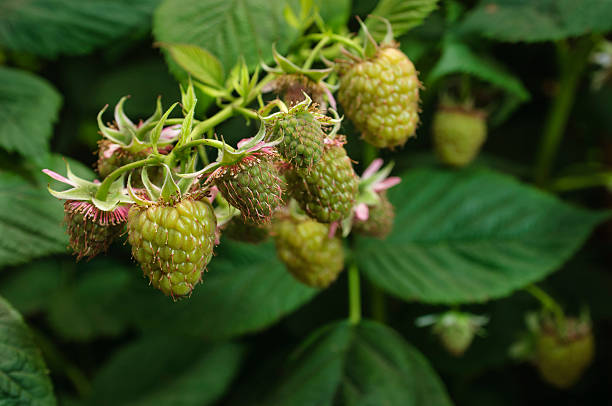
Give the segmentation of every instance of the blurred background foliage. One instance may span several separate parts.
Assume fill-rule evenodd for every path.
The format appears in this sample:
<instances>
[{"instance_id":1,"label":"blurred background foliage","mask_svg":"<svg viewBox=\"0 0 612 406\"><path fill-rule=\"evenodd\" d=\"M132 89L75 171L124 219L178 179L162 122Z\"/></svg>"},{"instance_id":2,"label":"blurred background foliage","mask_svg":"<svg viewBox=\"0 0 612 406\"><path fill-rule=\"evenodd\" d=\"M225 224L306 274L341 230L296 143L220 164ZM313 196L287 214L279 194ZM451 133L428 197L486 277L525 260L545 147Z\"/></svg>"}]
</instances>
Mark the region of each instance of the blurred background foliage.
<instances>
[{"instance_id":1,"label":"blurred background foliage","mask_svg":"<svg viewBox=\"0 0 612 406\"><path fill-rule=\"evenodd\" d=\"M43 0L13 1L0 1L0 295L10 303L0 302L0 331L26 335L29 349L41 348L59 404L142 405L247 405L258 399L276 405L307 403L308 393L334 391L334 379L345 380L332 367L367 375L371 360L362 355L364 342L380 342L380 351L409 361L380 374L381 389L402 396L404 375L412 377L414 405L449 405L435 369L455 405L611 405L612 325L611 223L606 221L612 198L608 173L612 173L612 81L595 88L590 84L600 68L588 60L588 52L612 27L612 1L540 0L422 1L422 17L401 15L401 2L390 0L316 1L324 20L335 29L359 30L354 14L364 19L374 11L391 19L403 51L414 61L424 85L421 123L415 140L398 150L381 152L383 159L396 161L396 173L405 173L403 183L390 194L398 210L396 229L389 242L358 240L355 258L367 278L363 282L365 315L386 323L404 337L379 324L363 323L351 336L343 323L329 325L290 358L293 364L281 367L291 350L319 327L346 317L346 275L322 292L297 284L276 259L272 243L253 246L223 240L202 286L189 299L175 303L147 286L127 247L117 242L108 255L78 264L66 251L61 204L45 191L49 180L40 173L41 167L63 171L65 156L77 174L92 178L98 138L96 115L105 104L114 105L124 94L131 96L125 107L129 117L149 117L159 95L166 107L180 97L177 81L185 81L187 74L154 44L178 42L199 45L216 55L227 73L242 54L250 67L270 60L273 41L281 53L290 50L301 31L288 20L286 6L298 11L299 1L235 0ZM538 281L573 314L588 305L595 324L597 359L577 386L565 393L545 385L531 365L512 362L507 350L524 329L524 313L539 305L519 288ZM463 171L450 171L437 167L431 151L430 122L440 94L468 75L491 110L489 138L477 162ZM464 357L457 359L446 354L428 330L415 328L414 318L458 303L491 319L485 338L477 338ZM581 62L564 134L545 185L572 206L516 181L532 182L541 135L556 101L569 85L562 67L564 57ZM462 262L460 256L433 264L414 259L436 256L419 242L446 242L458 238L478 238L485 242ZM367 156L350 123L346 121L347 148L360 174ZM240 118L231 119L216 130L232 143L252 133ZM34 395L41 405L54 404L49 383L31 381ZM384 312L370 303L380 292L371 282L388 291ZM351 356L325 364L329 348L340 348ZM212 99L200 94L200 117L215 109ZM347 391L333 398L337 404L357 404ZM385 29L373 21L369 27L378 39ZM11 306L22 314L32 332L28 334ZM309 367L319 380L302 381ZM29 354L30 365L41 365L41 357ZM488 235L474 219L490 225Z\"/></svg>"}]
</instances>

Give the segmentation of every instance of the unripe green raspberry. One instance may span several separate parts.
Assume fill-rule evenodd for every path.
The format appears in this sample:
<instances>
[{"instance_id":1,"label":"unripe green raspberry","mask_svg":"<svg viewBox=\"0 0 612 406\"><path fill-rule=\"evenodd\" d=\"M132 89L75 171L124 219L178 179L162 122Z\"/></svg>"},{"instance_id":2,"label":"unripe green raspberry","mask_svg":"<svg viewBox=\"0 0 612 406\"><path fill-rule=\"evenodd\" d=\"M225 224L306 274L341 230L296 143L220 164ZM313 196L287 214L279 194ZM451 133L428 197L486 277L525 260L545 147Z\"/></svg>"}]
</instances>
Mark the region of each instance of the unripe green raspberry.
<instances>
[{"instance_id":1,"label":"unripe green raspberry","mask_svg":"<svg viewBox=\"0 0 612 406\"><path fill-rule=\"evenodd\" d=\"M325 134L322 129L321 125L314 115L308 111L304 111L281 118L275 123L271 133L274 140L282 135L283 139L281 143L277 145L277 149L283 159L290 163L297 168L310 168L320 160L324 150L324 142Z\"/></svg>"},{"instance_id":2,"label":"unripe green raspberry","mask_svg":"<svg viewBox=\"0 0 612 406\"><path fill-rule=\"evenodd\" d=\"M269 221L275 210L282 205L282 192L284 184L279 177L278 170L273 163L272 156L266 153L261 153L247 156L237 164L223 168L213 175L215 183L223 197L233 206L239 209L243 217L254 223L261 224Z\"/></svg>"},{"instance_id":3,"label":"unripe green raspberry","mask_svg":"<svg viewBox=\"0 0 612 406\"><path fill-rule=\"evenodd\" d=\"M297 201L302 209L312 217L320 222L329 223L342 220L350 215L358 190L358 179L353 169L351 161L343 147L339 145L328 145L320 161L312 167L311 171L303 170L296 170L287 172L286 176L291 194Z\"/></svg>"},{"instance_id":4,"label":"unripe green raspberry","mask_svg":"<svg viewBox=\"0 0 612 406\"><path fill-rule=\"evenodd\" d=\"M403 145L410 137L414 136L419 119L419 91L420 85L414 65L402 52L394 47L383 47L378 50L374 57L346 66L341 66L338 99L346 114L362 134L365 141L379 148L390 148Z\"/></svg>"},{"instance_id":5,"label":"unripe green raspberry","mask_svg":"<svg viewBox=\"0 0 612 406\"><path fill-rule=\"evenodd\" d=\"M172 206L156 205L145 207L133 205L128 214L128 240L132 247L132 255L140 264L143 271L155 288L159 289L165 294L176 298L190 294L196 284L201 281L201 276L212 256L215 240L216 218L211 205L205 200L184 199Z\"/></svg>"},{"instance_id":6,"label":"unripe green raspberry","mask_svg":"<svg viewBox=\"0 0 612 406\"><path fill-rule=\"evenodd\" d=\"M440 320L434 325L433 332L438 335L443 346L454 356L461 356L467 349L473 341L478 326L473 323L469 315L456 312L448 312L440 318Z\"/></svg>"},{"instance_id":7,"label":"unripe green raspberry","mask_svg":"<svg viewBox=\"0 0 612 406\"><path fill-rule=\"evenodd\" d=\"M304 284L315 287L324 288L330 285L338 276L344 266L344 257L342 243L340 239L336 237L329 238L329 226L322 224L310 219L303 220L289 219L284 219L275 224L275 241L278 256L293 276Z\"/></svg>"},{"instance_id":8,"label":"unripe green raspberry","mask_svg":"<svg viewBox=\"0 0 612 406\"><path fill-rule=\"evenodd\" d=\"M555 328L542 328L536 339L536 356L535 363L543 379L554 386L563 389L573 386L580 378L593 359L594 353L594 340L590 325L568 318L566 322L567 332L565 336L561 336Z\"/></svg>"},{"instance_id":9,"label":"unripe green raspberry","mask_svg":"<svg viewBox=\"0 0 612 406\"><path fill-rule=\"evenodd\" d=\"M384 238L391 232L395 215L393 206L386 196L385 192L379 193L380 199L379 204L368 207L369 211L367 221L355 219L353 226L354 231L359 234L380 238Z\"/></svg>"},{"instance_id":10,"label":"unripe green raspberry","mask_svg":"<svg viewBox=\"0 0 612 406\"><path fill-rule=\"evenodd\" d=\"M474 160L486 138L487 132L485 116L481 112L474 110L467 110L459 108L440 108L434 117L432 126L435 151L440 160L446 164L453 166L460 167L467 165Z\"/></svg>"}]
</instances>

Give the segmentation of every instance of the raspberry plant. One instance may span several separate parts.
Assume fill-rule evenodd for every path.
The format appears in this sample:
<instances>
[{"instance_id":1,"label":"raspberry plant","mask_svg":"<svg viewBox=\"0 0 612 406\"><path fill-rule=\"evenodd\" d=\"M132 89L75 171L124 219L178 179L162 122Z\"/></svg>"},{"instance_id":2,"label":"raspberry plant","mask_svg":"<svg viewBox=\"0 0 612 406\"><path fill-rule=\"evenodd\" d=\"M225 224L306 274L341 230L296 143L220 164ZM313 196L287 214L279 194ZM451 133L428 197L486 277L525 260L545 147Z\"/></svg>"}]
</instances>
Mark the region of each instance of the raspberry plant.
<instances>
[{"instance_id":1,"label":"raspberry plant","mask_svg":"<svg viewBox=\"0 0 612 406\"><path fill-rule=\"evenodd\" d=\"M604 34L612 29L612 8L607 2L583 0L579 12L572 2L498 0L475 2L424 0L337 1L189 0L84 2L76 7L68 0L37 0L0 5L0 234L0 358L0 405L108 404L195 405L450 405L559 403L600 404L607 395L606 323L610 321L606 259L611 179L608 138L612 49Z\"/></svg>"}]
</instances>

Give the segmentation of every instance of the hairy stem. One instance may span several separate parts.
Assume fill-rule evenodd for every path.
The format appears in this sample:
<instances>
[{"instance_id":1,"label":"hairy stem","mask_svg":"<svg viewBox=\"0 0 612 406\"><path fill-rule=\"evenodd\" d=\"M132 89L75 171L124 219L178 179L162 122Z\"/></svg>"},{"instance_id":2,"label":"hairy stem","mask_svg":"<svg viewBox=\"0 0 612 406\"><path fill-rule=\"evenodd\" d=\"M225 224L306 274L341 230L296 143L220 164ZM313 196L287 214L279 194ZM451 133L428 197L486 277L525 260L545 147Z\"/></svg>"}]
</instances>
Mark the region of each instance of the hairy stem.
<instances>
[{"instance_id":1,"label":"hairy stem","mask_svg":"<svg viewBox=\"0 0 612 406\"><path fill-rule=\"evenodd\" d=\"M104 179L96 193L95 198L103 201L106 200L111 184L117 179L124 173L128 171L142 167L147 165L154 164L159 162L159 158L155 157L149 157L149 158L130 163L119 168L118 168L112 172Z\"/></svg>"},{"instance_id":2,"label":"hairy stem","mask_svg":"<svg viewBox=\"0 0 612 406\"><path fill-rule=\"evenodd\" d=\"M174 149L173 152L176 151L176 153L188 148L199 146L208 146L213 147L218 149L222 149L224 148L234 152L234 149L221 141L213 139L203 138L204 139L199 139L188 142Z\"/></svg>"},{"instance_id":3,"label":"hairy stem","mask_svg":"<svg viewBox=\"0 0 612 406\"><path fill-rule=\"evenodd\" d=\"M534 169L534 181L541 186L547 182L564 133L575 98L580 78L588 62L588 56L596 43L589 37L582 37L573 49L569 49L566 42L557 42L557 53L560 71L559 86L559 92L554 99L547 116Z\"/></svg>"},{"instance_id":4,"label":"hairy stem","mask_svg":"<svg viewBox=\"0 0 612 406\"><path fill-rule=\"evenodd\" d=\"M357 265L353 262L349 267L348 271L349 303L349 320L351 324L358 324L361 319L361 305L360 284L359 273Z\"/></svg>"},{"instance_id":5,"label":"hairy stem","mask_svg":"<svg viewBox=\"0 0 612 406\"><path fill-rule=\"evenodd\" d=\"M558 327L564 332L565 320L565 316L563 311L560 305L548 294L540 288L535 285L536 284L532 284L525 287L525 291L526 291L536 298L542 305L545 310L550 311L554 316Z\"/></svg>"}]
</instances>

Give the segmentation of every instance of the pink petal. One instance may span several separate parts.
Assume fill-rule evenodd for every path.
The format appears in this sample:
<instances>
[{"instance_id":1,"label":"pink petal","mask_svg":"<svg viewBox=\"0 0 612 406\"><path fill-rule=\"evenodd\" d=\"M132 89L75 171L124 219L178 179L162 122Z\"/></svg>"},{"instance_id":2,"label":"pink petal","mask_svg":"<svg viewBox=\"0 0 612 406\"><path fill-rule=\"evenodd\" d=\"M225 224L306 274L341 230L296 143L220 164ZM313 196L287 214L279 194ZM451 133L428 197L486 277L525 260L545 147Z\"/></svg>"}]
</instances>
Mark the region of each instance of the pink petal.
<instances>
[{"instance_id":1,"label":"pink petal","mask_svg":"<svg viewBox=\"0 0 612 406\"><path fill-rule=\"evenodd\" d=\"M381 168L383 164L383 160L380 158L375 158L368 167L363 173L362 175L362 179L365 179L370 177L371 176Z\"/></svg>"},{"instance_id":2,"label":"pink petal","mask_svg":"<svg viewBox=\"0 0 612 406\"><path fill-rule=\"evenodd\" d=\"M376 183L373 187L373 191L378 192L388 189L400 183L402 178L398 177L389 177L380 182Z\"/></svg>"},{"instance_id":3,"label":"pink petal","mask_svg":"<svg viewBox=\"0 0 612 406\"><path fill-rule=\"evenodd\" d=\"M210 191L210 195L208 198L209 202L212 204L216 197L219 192L218 188L216 186L212 186L209 190Z\"/></svg>"},{"instance_id":4,"label":"pink petal","mask_svg":"<svg viewBox=\"0 0 612 406\"><path fill-rule=\"evenodd\" d=\"M168 141L176 139L179 135L181 131L181 124L175 124L177 125L170 126L165 128L161 131L160 140L161 141Z\"/></svg>"},{"instance_id":5,"label":"pink petal","mask_svg":"<svg viewBox=\"0 0 612 406\"><path fill-rule=\"evenodd\" d=\"M252 137L250 138L245 138L239 141L237 145L238 149L239 148L243 145L248 142L252 139Z\"/></svg>"},{"instance_id":6,"label":"pink petal","mask_svg":"<svg viewBox=\"0 0 612 406\"><path fill-rule=\"evenodd\" d=\"M337 229L338 229L339 223L338 221L335 221L330 224L330 226L328 236L328 238L333 238L336 233Z\"/></svg>"},{"instance_id":7,"label":"pink petal","mask_svg":"<svg viewBox=\"0 0 612 406\"><path fill-rule=\"evenodd\" d=\"M355 218L362 221L366 221L369 217L369 210L368 206L364 203L360 203L354 208Z\"/></svg>"},{"instance_id":8,"label":"pink petal","mask_svg":"<svg viewBox=\"0 0 612 406\"><path fill-rule=\"evenodd\" d=\"M42 172L54 179L63 183L70 185L74 187L77 187L78 185L65 177L49 169L43 169Z\"/></svg>"},{"instance_id":9,"label":"pink petal","mask_svg":"<svg viewBox=\"0 0 612 406\"><path fill-rule=\"evenodd\" d=\"M122 147L118 144L112 143L108 148L104 150L103 157L106 158L110 158L113 154L116 151Z\"/></svg>"}]
</instances>

